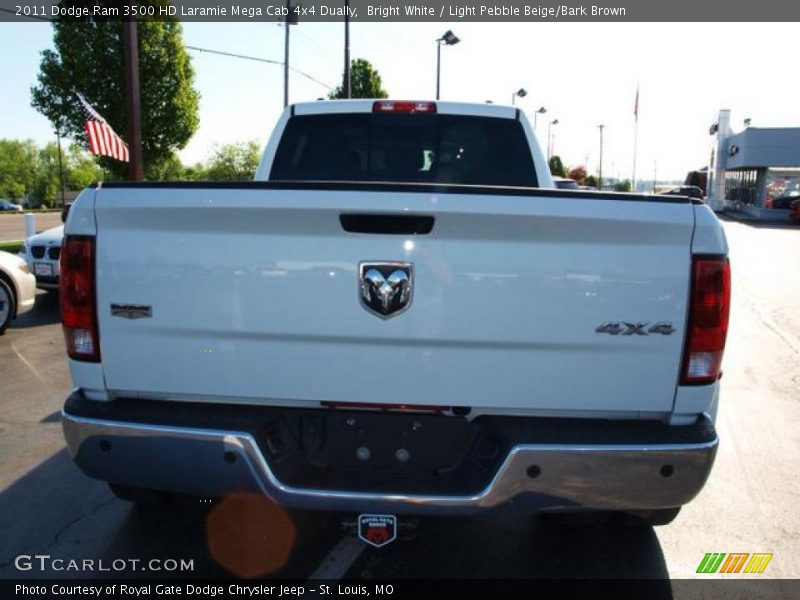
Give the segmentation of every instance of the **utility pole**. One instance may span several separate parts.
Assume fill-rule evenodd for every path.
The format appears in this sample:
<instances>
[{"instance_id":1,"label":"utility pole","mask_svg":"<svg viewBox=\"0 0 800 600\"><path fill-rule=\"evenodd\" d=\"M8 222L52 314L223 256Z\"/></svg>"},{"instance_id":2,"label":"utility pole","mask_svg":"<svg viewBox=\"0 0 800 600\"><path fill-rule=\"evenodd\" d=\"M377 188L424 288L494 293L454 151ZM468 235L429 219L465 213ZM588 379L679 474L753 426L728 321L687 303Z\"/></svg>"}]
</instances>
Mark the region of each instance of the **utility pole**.
<instances>
[{"instance_id":1,"label":"utility pole","mask_svg":"<svg viewBox=\"0 0 800 600\"><path fill-rule=\"evenodd\" d=\"M129 181L142 181L144 177L141 137L140 85L139 80L137 22L132 20L124 23L123 30L123 51L124 57L128 131L129 160Z\"/></svg>"},{"instance_id":2,"label":"utility pole","mask_svg":"<svg viewBox=\"0 0 800 600\"><path fill-rule=\"evenodd\" d=\"M291 15L290 4L290 0L286 0L286 6L287 14L285 22L285 33L284 56L284 100L283 104L284 108L289 104L289 61L290 39L290 21Z\"/></svg>"},{"instance_id":3,"label":"utility pole","mask_svg":"<svg viewBox=\"0 0 800 600\"><path fill-rule=\"evenodd\" d=\"M600 143L599 148L599 159L598 182L598 188L602 191L602 172L603 150L603 136L604 124L601 124L598 126L599 130L599 139Z\"/></svg>"},{"instance_id":4,"label":"utility pole","mask_svg":"<svg viewBox=\"0 0 800 600\"><path fill-rule=\"evenodd\" d=\"M344 65L344 76L343 89L345 94L345 98L350 99L352 96L351 77L349 27L349 0L345 0L345 26Z\"/></svg>"}]
</instances>

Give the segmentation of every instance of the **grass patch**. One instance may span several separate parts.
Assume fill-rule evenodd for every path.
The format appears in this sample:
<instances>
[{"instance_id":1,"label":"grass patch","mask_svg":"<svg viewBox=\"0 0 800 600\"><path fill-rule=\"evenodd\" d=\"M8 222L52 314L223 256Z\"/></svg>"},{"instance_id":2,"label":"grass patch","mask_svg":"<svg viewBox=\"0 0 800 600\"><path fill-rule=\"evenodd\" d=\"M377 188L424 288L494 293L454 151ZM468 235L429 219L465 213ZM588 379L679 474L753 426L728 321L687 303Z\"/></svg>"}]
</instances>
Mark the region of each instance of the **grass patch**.
<instances>
[{"instance_id":1,"label":"grass patch","mask_svg":"<svg viewBox=\"0 0 800 600\"><path fill-rule=\"evenodd\" d=\"M0 242L0 251L3 251L12 253L16 253L20 252L23 246L23 241L11 241L9 242Z\"/></svg>"}]
</instances>

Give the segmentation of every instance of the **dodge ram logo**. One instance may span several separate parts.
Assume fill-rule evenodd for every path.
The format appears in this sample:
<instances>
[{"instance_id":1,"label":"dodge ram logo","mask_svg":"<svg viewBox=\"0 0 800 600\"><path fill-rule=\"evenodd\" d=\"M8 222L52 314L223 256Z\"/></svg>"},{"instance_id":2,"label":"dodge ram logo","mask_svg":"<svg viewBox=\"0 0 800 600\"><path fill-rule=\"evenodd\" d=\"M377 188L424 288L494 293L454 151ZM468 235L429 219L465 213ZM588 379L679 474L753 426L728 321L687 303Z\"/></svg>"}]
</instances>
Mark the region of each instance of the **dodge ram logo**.
<instances>
[{"instance_id":1,"label":"dodge ram logo","mask_svg":"<svg viewBox=\"0 0 800 600\"><path fill-rule=\"evenodd\" d=\"M373 314L383 319L387 319L398 315L408 309L411 303L413 292L413 267L412 263L394 262L362 262L359 266L359 296L363 307Z\"/></svg>"}]
</instances>

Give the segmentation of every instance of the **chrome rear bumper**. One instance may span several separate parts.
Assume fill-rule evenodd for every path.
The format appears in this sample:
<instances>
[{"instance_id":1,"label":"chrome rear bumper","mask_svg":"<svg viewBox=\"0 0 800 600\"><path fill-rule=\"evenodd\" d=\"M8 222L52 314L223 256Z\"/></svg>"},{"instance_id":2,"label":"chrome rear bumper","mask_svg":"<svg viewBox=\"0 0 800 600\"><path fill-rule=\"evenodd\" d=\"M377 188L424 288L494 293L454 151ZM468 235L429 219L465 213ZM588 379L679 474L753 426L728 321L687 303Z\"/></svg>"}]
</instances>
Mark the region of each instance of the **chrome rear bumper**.
<instances>
[{"instance_id":1,"label":"chrome rear bumper","mask_svg":"<svg viewBox=\"0 0 800 600\"><path fill-rule=\"evenodd\" d=\"M292 508L363 512L379 511L401 514L468 514L506 505L533 510L571 510L594 509L635 510L677 507L688 502L702 489L713 464L718 444L717 437L701 443L592 445L515 444L487 486L479 493L468 495L432 495L379 493L302 488L285 485L276 477L253 435L248 432L149 424L92 418L62 412L64 434L70 451L78 466L89 476L114 483L218 498L239 490L265 494L280 504Z\"/></svg>"}]
</instances>

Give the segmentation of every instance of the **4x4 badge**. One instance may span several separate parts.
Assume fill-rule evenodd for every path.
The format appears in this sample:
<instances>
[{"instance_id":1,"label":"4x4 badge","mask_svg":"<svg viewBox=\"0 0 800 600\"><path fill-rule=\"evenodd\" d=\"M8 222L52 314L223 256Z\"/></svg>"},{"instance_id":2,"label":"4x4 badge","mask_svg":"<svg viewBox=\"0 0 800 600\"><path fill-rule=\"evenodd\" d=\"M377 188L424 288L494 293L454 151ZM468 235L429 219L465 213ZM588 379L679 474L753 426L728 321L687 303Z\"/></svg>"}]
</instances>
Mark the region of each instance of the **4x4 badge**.
<instances>
[{"instance_id":1,"label":"4x4 badge","mask_svg":"<svg viewBox=\"0 0 800 600\"><path fill-rule=\"evenodd\" d=\"M611 322L609 321L602 324L595 329L596 333L606 333L612 335L623 335L627 336L634 335L645 336L651 334L671 335L675 330L671 322L658 322L652 325L646 322Z\"/></svg>"}]
</instances>

